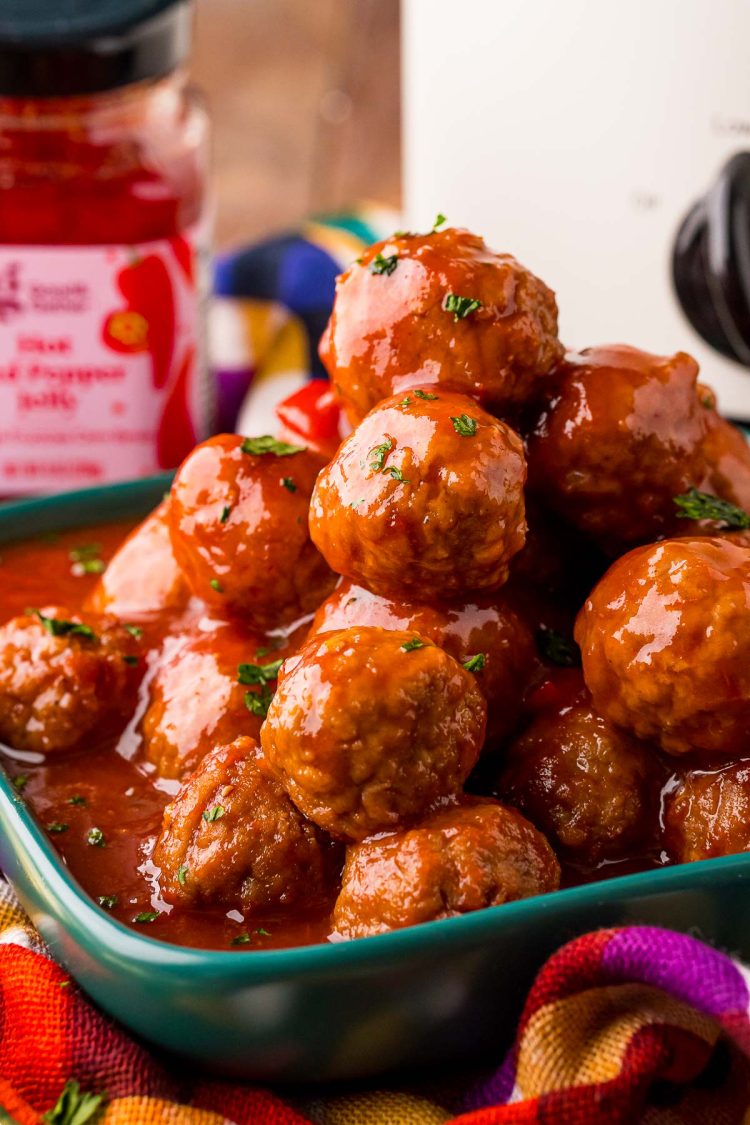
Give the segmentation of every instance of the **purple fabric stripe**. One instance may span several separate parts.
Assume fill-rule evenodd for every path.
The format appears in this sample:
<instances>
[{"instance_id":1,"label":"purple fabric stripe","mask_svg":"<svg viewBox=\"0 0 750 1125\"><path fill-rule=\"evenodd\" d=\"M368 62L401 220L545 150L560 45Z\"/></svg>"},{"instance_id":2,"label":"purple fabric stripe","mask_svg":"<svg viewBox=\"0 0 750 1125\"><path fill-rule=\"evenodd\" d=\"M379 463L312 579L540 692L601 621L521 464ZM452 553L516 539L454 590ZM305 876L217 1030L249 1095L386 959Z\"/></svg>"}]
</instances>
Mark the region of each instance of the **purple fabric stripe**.
<instances>
[{"instance_id":1,"label":"purple fabric stripe","mask_svg":"<svg viewBox=\"0 0 750 1125\"><path fill-rule=\"evenodd\" d=\"M748 1012L750 997L745 980L729 956L715 950L693 937L654 927L628 927L613 935L603 952L602 965L610 974L625 981L638 981L658 987L707 1014L718 1017L725 1013Z\"/></svg>"}]
</instances>

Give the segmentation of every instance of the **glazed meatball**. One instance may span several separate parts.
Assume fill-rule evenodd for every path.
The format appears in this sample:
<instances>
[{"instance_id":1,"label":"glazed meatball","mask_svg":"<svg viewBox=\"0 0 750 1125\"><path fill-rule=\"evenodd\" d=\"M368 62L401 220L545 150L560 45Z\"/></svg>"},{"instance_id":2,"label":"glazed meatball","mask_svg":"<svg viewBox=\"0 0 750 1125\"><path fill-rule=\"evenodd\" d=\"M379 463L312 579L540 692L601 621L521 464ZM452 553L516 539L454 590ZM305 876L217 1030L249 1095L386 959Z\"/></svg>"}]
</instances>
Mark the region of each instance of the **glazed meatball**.
<instances>
[{"instance_id":1,"label":"glazed meatball","mask_svg":"<svg viewBox=\"0 0 750 1125\"><path fill-rule=\"evenodd\" d=\"M386 599L344 579L317 612L310 634L324 633L357 626L369 626L404 631L430 640L441 647L459 662L472 668L488 705L487 735L494 740L504 738L514 730L519 719L523 694L531 679L536 665L536 651L531 631L502 594L472 601L430 607Z\"/></svg>"},{"instance_id":2,"label":"glazed meatball","mask_svg":"<svg viewBox=\"0 0 750 1125\"><path fill-rule=\"evenodd\" d=\"M520 738L515 741L509 749L499 781L499 794L524 813L550 840L578 862L589 864L633 853L650 842L656 828L658 797L662 775L653 750L599 716L586 701L538 715Z\"/></svg>"},{"instance_id":3,"label":"glazed meatball","mask_svg":"<svg viewBox=\"0 0 750 1125\"><path fill-rule=\"evenodd\" d=\"M560 876L559 865L546 839L517 811L492 800L468 799L461 805L436 812L410 830L364 841L348 849L341 890L333 912L334 936L351 939L465 913L558 889Z\"/></svg>"},{"instance_id":4,"label":"glazed meatball","mask_svg":"<svg viewBox=\"0 0 750 1125\"><path fill-rule=\"evenodd\" d=\"M190 592L175 559L170 538L168 517L169 501L165 500L126 539L109 563L106 570L88 598L87 607L94 612L107 612L119 618L140 617L167 611L179 612L187 605Z\"/></svg>"},{"instance_id":5,"label":"glazed meatball","mask_svg":"<svg viewBox=\"0 0 750 1125\"><path fill-rule=\"evenodd\" d=\"M636 549L615 562L592 592L577 619L576 636L581 649L585 680L598 713L642 738L655 740L671 755L695 750L736 755L746 749L750 735L750 551L723 539L707 537L670 540Z\"/></svg>"},{"instance_id":6,"label":"glazed meatball","mask_svg":"<svg viewBox=\"0 0 750 1125\"><path fill-rule=\"evenodd\" d=\"M590 349L567 357L554 379L554 389L528 440L529 486L579 530L584 531L611 554L664 533L674 522L674 497L699 484L703 473L701 445L706 433L706 412L696 392L698 364L684 352L665 359L621 345Z\"/></svg>"},{"instance_id":7,"label":"glazed meatball","mask_svg":"<svg viewBox=\"0 0 750 1125\"><path fill-rule=\"evenodd\" d=\"M311 537L334 570L384 596L428 602L443 598L462 598L476 591L491 591L504 584L511 558L522 548L526 532L523 490L526 472L522 443L513 431L465 397L441 391L438 395L412 390L408 395L390 398L374 409L351 435L319 477L311 500L310 519Z\"/></svg>"},{"instance_id":8,"label":"glazed meatball","mask_svg":"<svg viewBox=\"0 0 750 1125\"><path fill-rule=\"evenodd\" d=\"M112 618L72 613L60 607L49 607L12 619L0 628L0 739L18 750L52 753L75 748L86 736L112 731L134 703L138 682L144 669L136 637Z\"/></svg>"},{"instance_id":9,"label":"glazed meatball","mask_svg":"<svg viewBox=\"0 0 750 1125\"><path fill-rule=\"evenodd\" d=\"M750 851L750 762L745 760L730 764L711 772L689 771L666 796L664 815L664 842L671 860L681 863Z\"/></svg>"},{"instance_id":10,"label":"glazed meatball","mask_svg":"<svg viewBox=\"0 0 750 1125\"><path fill-rule=\"evenodd\" d=\"M442 649L409 633L375 628L352 628L312 638L283 668L261 735L264 754L299 810L334 836L354 840L415 820L437 802L458 793L478 757L485 734L486 704L473 676Z\"/></svg>"},{"instance_id":11,"label":"glazed meatball","mask_svg":"<svg viewBox=\"0 0 750 1125\"><path fill-rule=\"evenodd\" d=\"M469 394L494 411L506 411L527 400L563 352L557 337L557 308L552 291L510 255L491 252L482 239L465 230L449 229L424 235L405 234L374 245L338 279L333 312L319 352L353 423L357 423L379 400L417 385Z\"/></svg>"},{"instance_id":12,"label":"glazed meatball","mask_svg":"<svg viewBox=\"0 0 750 1125\"><path fill-rule=\"evenodd\" d=\"M307 525L309 502L316 477L324 461L304 448L280 443L270 438L245 439L235 435L219 435L196 447L179 469L172 487L170 522L174 553L193 593L220 613L241 616L256 628L267 629L287 624L314 610L333 588L335 579L310 539Z\"/></svg>"},{"instance_id":13,"label":"glazed meatball","mask_svg":"<svg viewBox=\"0 0 750 1125\"><path fill-rule=\"evenodd\" d=\"M331 864L331 846L322 833L302 817L263 762L256 743L251 738L241 738L208 754L165 810L162 828L153 853L153 862L161 869L160 886L164 898L173 905L188 906L216 901L249 913L283 907L308 905L324 898Z\"/></svg>"},{"instance_id":14,"label":"glazed meatball","mask_svg":"<svg viewBox=\"0 0 750 1125\"><path fill-rule=\"evenodd\" d=\"M230 742L242 734L257 738L264 715L261 703L262 682L249 686L240 682L240 665L253 665L266 669L268 682L276 681L275 653L257 657L258 648L262 651L265 641L230 623L213 622L211 630L166 638L150 688L149 703L141 724L145 756L156 766L160 777L181 778L193 770L213 746ZM254 698L246 702L248 691Z\"/></svg>"},{"instance_id":15,"label":"glazed meatball","mask_svg":"<svg viewBox=\"0 0 750 1125\"><path fill-rule=\"evenodd\" d=\"M750 511L750 447L742 431L720 416L715 409L707 407L709 399L704 399L707 422L707 432L702 445L705 475L701 488L737 505L742 509ZM701 389L705 395L710 394L705 387Z\"/></svg>"}]
</instances>

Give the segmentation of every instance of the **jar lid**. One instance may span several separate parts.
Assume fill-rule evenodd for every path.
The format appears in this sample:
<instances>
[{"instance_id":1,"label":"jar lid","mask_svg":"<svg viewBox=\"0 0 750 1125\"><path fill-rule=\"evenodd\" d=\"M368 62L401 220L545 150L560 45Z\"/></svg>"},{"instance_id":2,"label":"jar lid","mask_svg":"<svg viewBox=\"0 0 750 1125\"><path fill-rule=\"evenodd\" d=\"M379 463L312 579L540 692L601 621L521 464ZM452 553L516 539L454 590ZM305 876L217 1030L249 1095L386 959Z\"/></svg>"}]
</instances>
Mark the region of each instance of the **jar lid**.
<instances>
[{"instance_id":1,"label":"jar lid","mask_svg":"<svg viewBox=\"0 0 750 1125\"><path fill-rule=\"evenodd\" d=\"M0 0L0 96L51 97L95 93L167 75L187 58L191 37L191 0Z\"/></svg>"}]
</instances>

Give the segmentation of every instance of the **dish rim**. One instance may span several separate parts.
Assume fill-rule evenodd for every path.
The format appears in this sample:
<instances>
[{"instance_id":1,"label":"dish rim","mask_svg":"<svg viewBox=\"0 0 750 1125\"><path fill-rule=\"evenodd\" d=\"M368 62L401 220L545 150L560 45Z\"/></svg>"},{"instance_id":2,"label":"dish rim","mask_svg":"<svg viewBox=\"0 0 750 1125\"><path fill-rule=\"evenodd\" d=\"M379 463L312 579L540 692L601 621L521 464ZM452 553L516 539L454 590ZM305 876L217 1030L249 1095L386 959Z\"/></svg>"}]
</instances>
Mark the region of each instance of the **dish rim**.
<instances>
[{"instance_id":1,"label":"dish rim","mask_svg":"<svg viewBox=\"0 0 750 1125\"><path fill-rule=\"evenodd\" d=\"M14 861L22 868L29 865L45 885L38 895L57 904L54 920L77 941L79 930L90 940L102 935L101 952L127 956L137 961L160 962L162 970L211 969L243 979L277 977L296 978L337 967L360 967L414 954L424 945L450 947L492 938L501 919L521 927L527 917L564 910L568 906L606 905L624 899L699 889L695 877L750 878L750 854L743 853L618 875L464 914L349 941L321 942L286 948L227 950L184 946L140 933L108 914L74 877L4 768L0 764L0 817L15 818L14 834L24 853ZM167 474L42 497L13 501L0 505L0 543L22 541L35 533L28 530L36 515L45 517L41 522L55 524L55 530L72 530L81 524L109 522L142 511L144 516L168 485L172 474ZM86 510L111 498L105 519ZM107 933L117 936L117 942L107 942ZM14 524L20 518L21 532ZM36 531L53 530L49 525Z\"/></svg>"}]
</instances>

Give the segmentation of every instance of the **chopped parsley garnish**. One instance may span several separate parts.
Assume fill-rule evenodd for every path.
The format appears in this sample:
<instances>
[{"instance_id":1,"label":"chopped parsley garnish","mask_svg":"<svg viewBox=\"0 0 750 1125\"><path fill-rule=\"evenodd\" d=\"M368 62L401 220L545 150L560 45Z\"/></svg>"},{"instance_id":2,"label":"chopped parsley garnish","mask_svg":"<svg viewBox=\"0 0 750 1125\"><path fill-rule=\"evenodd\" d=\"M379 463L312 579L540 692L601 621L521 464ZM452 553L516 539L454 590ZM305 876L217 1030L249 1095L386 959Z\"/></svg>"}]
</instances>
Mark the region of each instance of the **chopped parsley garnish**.
<instances>
[{"instance_id":1,"label":"chopped parsley garnish","mask_svg":"<svg viewBox=\"0 0 750 1125\"><path fill-rule=\"evenodd\" d=\"M34 609L29 612L39 619L47 633L54 637L73 636L79 636L91 640L96 640L96 635L90 627L81 623L64 620L46 616L38 610Z\"/></svg>"},{"instance_id":2,"label":"chopped parsley garnish","mask_svg":"<svg viewBox=\"0 0 750 1125\"><path fill-rule=\"evenodd\" d=\"M253 932L260 936L271 936L270 932L265 929L261 927L262 928L258 928Z\"/></svg>"},{"instance_id":3,"label":"chopped parsley garnish","mask_svg":"<svg viewBox=\"0 0 750 1125\"><path fill-rule=\"evenodd\" d=\"M131 624L124 624L124 629L131 635L136 639L140 640L143 636L143 629L139 626Z\"/></svg>"},{"instance_id":4,"label":"chopped parsley garnish","mask_svg":"<svg viewBox=\"0 0 750 1125\"><path fill-rule=\"evenodd\" d=\"M243 685L260 684L265 684L276 679L281 666L284 661L282 657L281 659L262 665L250 663L245 663L238 665L238 682Z\"/></svg>"},{"instance_id":5,"label":"chopped parsley garnish","mask_svg":"<svg viewBox=\"0 0 750 1125\"><path fill-rule=\"evenodd\" d=\"M29 779L28 775L21 774L14 777L12 780L14 786L18 792L22 792L28 783Z\"/></svg>"},{"instance_id":6,"label":"chopped parsley garnish","mask_svg":"<svg viewBox=\"0 0 750 1125\"><path fill-rule=\"evenodd\" d=\"M297 492L297 486L294 481L291 477L283 477L281 482L284 488L291 493Z\"/></svg>"},{"instance_id":7,"label":"chopped parsley garnish","mask_svg":"<svg viewBox=\"0 0 750 1125\"><path fill-rule=\"evenodd\" d=\"M240 945L247 944L251 942L251 935L247 932L242 932L231 939L231 945Z\"/></svg>"},{"instance_id":8,"label":"chopped parsley garnish","mask_svg":"<svg viewBox=\"0 0 750 1125\"><path fill-rule=\"evenodd\" d=\"M103 1095L84 1092L77 1081L70 1079L66 1083L55 1105L43 1115L41 1120L47 1125L85 1125L97 1115L103 1100Z\"/></svg>"},{"instance_id":9,"label":"chopped parsley garnish","mask_svg":"<svg viewBox=\"0 0 750 1125\"><path fill-rule=\"evenodd\" d=\"M577 667L581 664L580 650L574 639L550 628L542 627L537 632L536 636L537 646L542 658L549 662L562 667Z\"/></svg>"},{"instance_id":10,"label":"chopped parsley garnish","mask_svg":"<svg viewBox=\"0 0 750 1125\"><path fill-rule=\"evenodd\" d=\"M139 662L139 658L135 655L126 654L121 657L124 663L130 666L136 666Z\"/></svg>"},{"instance_id":11,"label":"chopped parsley garnish","mask_svg":"<svg viewBox=\"0 0 750 1125\"><path fill-rule=\"evenodd\" d=\"M378 275L384 275L389 276L396 270L398 263L398 255L394 255L386 257L379 251L370 264L369 268L371 273Z\"/></svg>"},{"instance_id":12,"label":"chopped parsley garnish","mask_svg":"<svg viewBox=\"0 0 750 1125\"><path fill-rule=\"evenodd\" d=\"M220 582L217 578L212 578L209 584L212 589L218 593L223 593L223 587Z\"/></svg>"},{"instance_id":13,"label":"chopped parsley garnish","mask_svg":"<svg viewBox=\"0 0 750 1125\"><path fill-rule=\"evenodd\" d=\"M220 516L220 523L225 524L229 518L231 511L231 505L225 505L222 509Z\"/></svg>"},{"instance_id":14,"label":"chopped parsley garnish","mask_svg":"<svg viewBox=\"0 0 750 1125\"><path fill-rule=\"evenodd\" d=\"M101 547L100 543L92 543L73 548L69 551L69 557L72 562L81 562L87 559L96 558L100 555Z\"/></svg>"},{"instance_id":15,"label":"chopped parsley garnish","mask_svg":"<svg viewBox=\"0 0 750 1125\"><path fill-rule=\"evenodd\" d=\"M432 232L435 232L446 223L447 219L445 215L439 212L436 216L434 223L433 222Z\"/></svg>"},{"instance_id":16,"label":"chopped parsley garnish","mask_svg":"<svg viewBox=\"0 0 750 1125\"><path fill-rule=\"evenodd\" d=\"M99 558L93 558L91 559L86 559L74 564L72 570L74 574L78 576L82 575L99 574L103 573L106 569L106 565L105 561Z\"/></svg>"},{"instance_id":17,"label":"chopped parsley garnish","mask_svg":"<svg viewBox=\"0 0 750 1125\"><path fill-rule=\"evenodd\" d=\"M457 434L467 437L475 435L477 430L477 421L472 417L465 414L458 416L451 416L452 423Z\"/></svg>"},{"instance_id":18,"label":"chopped parsley garnish","mask_svg":"<svg viewBox=\"0 0 750 1125\"><path fill-rule=\"evenodd\" d=\"M87 842L90 846L103 847L105 846L105 839L103 831L97 827L92 827L87 834Z\"/></svg>"},{"instance_id":19,"label":"chopped parsley garnish","mask_svg":"<svg viewBox=\"0 0 750 1125\"><path fill-rule=\"evenodd\" d=\"M106 568L106 564L100 557L101 545L97 543L92 543L73 548L69 552L69 558L73 564L72 573L77 576L88 574L102 574Z\"/></svg>"},{"instance_id":20,"label":"chopped parsley garnish","mask_svg":"<svg viewBox=\"0 0 750 1125\"><path fill-rule=\"evenodd\" d=\"M468 671L474 673L481 672L485 667L487 653L479 653L470 657L464 662L463 667Z\"/></svg>"},{"instance_id":21,"label":"chopped parsley garnish","mask_svg":"<svg viewBox=\"0 0 750 1125\"><path fill-rule=\"evenodd\" d=\"M207 823L212 823L222 818L225 814L225 810L223 806L218 804L209 809L206 809L203 813L203 818Z\"/></svg>"},{"instance_id":22,"label":"chopped parsley garnish","mask_svg":"<svg viewBox=\"0 0 750 1125\"><path fill-rule=\"evenodd\" d=\"M307 446L299 446L280 441L268 434L254 438L246 438L243 442L241 447L242 453L257 455L273 454L278 457L290 456L306 450Z\"/></svg>"},{"instance_id":23,"label":"chopped parsley garnish","mask_svg":"<svg viewBox=\"0 0 750 1125\"><path fill-rule=\"evenodd\" d=\"M746 529L750 527L750 515L740 507L692 487L688 492L674 497L674 503L678 510L678 518L697 520L710 520L722 523L727 529Z\"/></svg>"},{"instance_id":24,"label":"chopped parsley garnish","mask_svg":"<svg viewBox=\"0 0 750 1125\"><path fill-rule=\"evenodd\" d=\"M144 911L135 916L133 920L135 923L142 924L147 924L153 922L160 917L160 912L156 911Z\"/></svg>"},{"instance_id":25,"label":"chopped parsley garnish","mask_svg":"<svg viewBox=\"0 0 750 1125\"><path fill-rule=\"evenodd\" d=\"M409 652L426 647L426 643L416 636L414 638L404 643L400 647L405 652Z\"/></svg>"},{"instance_id":26,"label":"chopped parsley garnish","mask_svg":"<svg viewBox=\"0 0 750 1125\"><path fill-rule=\"evenodd\" d=\"M417 398L428 401L433 401L438 399L438 396L424 391L420 389L416 389L414 393Z\"/></svg>"},{"instance_id":27,"label":"chopped parsley garnish","mask_svg":"<svg viewBox=\"0 0 750 1125\"><path fill-rule=\"evenodd\" d=\"M447 293L443 306L444 310L453 314L456 322L465 318L482 307L482 302L477 299L451 293Z\"/></svg>"},{"instance_id":28,"label":"chopped parsley garnish","mask_svg":"<svg viewBox=\"0 0 750 1125\"><path fill-rule=\"evenodd\" d=\"M113 909L118 903L118 896L114 894L112 895L103 895L98 897L98 904L107 909Z\"/></svg>"},{"instance_id":29,"label":"chopped parsley garnish","mask_svg":"<svg viewBox=\"0 0 750 1125\"><path fill-rule=\"evenodd\" d=\"M52 834L61 834L68 830L68 824L59 822L53 822L47 825L47 831Z\"/></svg>"},{"instance_id":30,"label":"chopped parsley garnish","mask_svg":"<svg viewBox=\"0 0 750 1125\"><path fill-rule=\"evenodd\" d=\"M183 864L178 867L177 875L178 883L183 886L185 885L186 877L188 873L189 869L187 864Z\"/></svg>"},{"instance_id":31,"label":"chopped parsley garnish","mask_svg":"<svg viewBox=\"0 0 750 1125\"><path fill-rule=\"evenodd\" d=\"M409 480L403 476L402 470L394 466L389 466L384 469L384 472L388 473L396 480L402 483L409 483Z\"/></svg>"},{"instance_id":32,"label":"chopped parsley garnish","mask_svg":"<svg viewBox=\"0 0 750 1125\"><path fill-rule=\"evenodd\" d=\"M384 466L385 459L388 454L393 448L393 442L387 438L384 442L370 450L369 455L373 459L370 463L370 468L374 471L378 472L382 470Z\"/></svg>"},{"instance_id":33,"label":"chopped parsley garnish","mask_svg":"<svg viewBox=\"0 0 750 1125\"><path fill-rule=\"evenodd\" d=\"M258 717L265 719L267 715L273 696L273 694L267 685L263 684L259 693L249 691L245 693L244 700L246 706L249 711Z\"/></svg>"},{"instance_id":34,"label":"chopped parsley garnish","mask_svg":"<svg viewBox=\"0 0 750 1125\"><path fill-rule=\"evenodd\" d=\"M86 806L87 802L85 797L79 794L75 794L68 799L67 803L74 806Z\"/></svg>"},{"instance_id":35,"label":"chopped parsley garnish","mask_svg":"<svg viewBox=\"0 0 750 1125\"><path fill-rule=\"evenodd\" d=\"M406 395L398 404L403 407L407 407L411 405L411 399L409 395Z\"/></svg>"}]
</instances>

